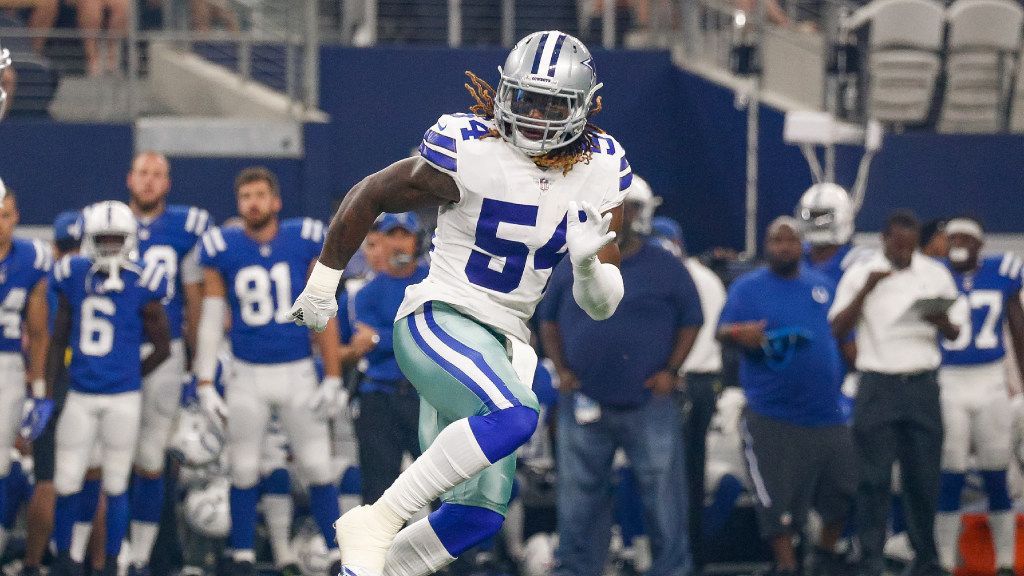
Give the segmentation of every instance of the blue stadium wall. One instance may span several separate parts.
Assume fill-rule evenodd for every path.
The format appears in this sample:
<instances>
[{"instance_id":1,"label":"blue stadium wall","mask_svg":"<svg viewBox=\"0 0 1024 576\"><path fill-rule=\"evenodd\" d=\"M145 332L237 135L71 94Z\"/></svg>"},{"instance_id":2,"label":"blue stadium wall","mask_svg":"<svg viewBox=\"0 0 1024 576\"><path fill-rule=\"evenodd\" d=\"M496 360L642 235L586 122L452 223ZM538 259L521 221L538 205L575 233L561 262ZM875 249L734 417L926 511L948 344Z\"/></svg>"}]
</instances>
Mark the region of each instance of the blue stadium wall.
<instances>
[{"instance_id":1,"label":"blue stadium wall","mask_svg":"<svg viewBox=\"0 0 1024 576\"><path fill-rule=\"evenodd\" d=\"M333 117L329 124L305 126L305 158L301 160L178 158L173 159L173 201L203 204L221 221L233 213L232 177L243 167L259 161L276 171L282 181L287 215L309 214L327 218L334 203L361 177L409 154L440 113L464 110L470 103L462 71L471 70L494 83L503 50L420 48L353 49L328 46L322 52L321 106ZM741 246L743 234L745 144L745 112L735 109L733 92L673 67L667 54L658 52L600 52L595 55L606 107L595 121L622 141L633 166L666 201L660 211L682 221L693 250L716 245ZM889 135L872 168L866 205L859 219L860 229L876 230L889 210L905 205L926 218L968 212L982 217L994 232L1024 232L1024 204L1019 184L1024 181L1024 137L1009 135L983 136L945 136L930 134ZM59 210L79 207L99 199L124 197L124 176L134 144L130 125L91 125L11 120L0 123L0 175L19 194L23 223L46 224ZM782 144L782 114L763 107L760 128L760 225L791 209L809 182L809 170L796 148ZM839 180L849 183L856 168L858 150L840 150Z\"/></svg>"}]
</instances>

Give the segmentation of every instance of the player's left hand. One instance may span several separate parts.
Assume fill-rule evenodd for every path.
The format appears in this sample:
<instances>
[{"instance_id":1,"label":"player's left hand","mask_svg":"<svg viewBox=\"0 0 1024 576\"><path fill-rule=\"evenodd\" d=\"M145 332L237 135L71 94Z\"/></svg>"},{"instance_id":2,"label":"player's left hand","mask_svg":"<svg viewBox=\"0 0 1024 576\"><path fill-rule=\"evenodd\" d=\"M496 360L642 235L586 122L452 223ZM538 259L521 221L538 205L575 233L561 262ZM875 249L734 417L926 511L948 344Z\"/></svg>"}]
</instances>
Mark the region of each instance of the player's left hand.
<instances>
[{"instance_id":1,"label":"player's left hand","mask_svg":"<svg viewBox=\"0 0 1024 576\"><path fill-rule=\"evenodd\" d=\"M42 434L54 412L54 401L48 398L27 398L23 404L20 434L29 441L34 441Z\"/></svg>"},{"instance_id":2,"label":"player's left hand","mask_svg":"<svg viewBox=\"0 0 1024 576\"><path fill-rule=\"evenodd\" d=\"M681 380L678 375L667 370L661 370L650 377L646 380L644 386L652 391L655 395L662 396L668 395L675 391Z\"/></svg>"},{"instance_id":3,"label":"player's left hand","mask_svg":"<svg viewBox=\"0 0 1024 576\"><path fill-rule=\"evenodd\" d=\"M309 401L308 407L318 419L326 420L334 416L346 407L348 403L348 391L344 389L340 378L336 376L329 376L324 378L321 384Z\"/></svg>"},{"instance_id":4,"label":"player's left hand","mask_svg":"<svg viewBox=\"0 0 1024 576\"><path fill-rule=\"evenodd\" d=\"M297 325L310 327L318 333L324 330L328 321L336 315L338 310L337 298L333 296L326 297L311 293L308 285L296 300L289 313Z\"/></svg>"},{"instance_id":5,"label":"player's left hand","mask_svg":"<svg viewBox=\"0 0 1024 576\"><path fill-rule=\"evenodd\" d=\"M568 205L566 237L567 248L572 264L578 266L596 256L600 250L613 241L616 236L615 232L609 230L612 219L611 214L602 215L597 208L585 201L578 205L572 200ZM581 209L586 216L586 221L582 222L578 216Z\"/></svg>"}]
</instances>

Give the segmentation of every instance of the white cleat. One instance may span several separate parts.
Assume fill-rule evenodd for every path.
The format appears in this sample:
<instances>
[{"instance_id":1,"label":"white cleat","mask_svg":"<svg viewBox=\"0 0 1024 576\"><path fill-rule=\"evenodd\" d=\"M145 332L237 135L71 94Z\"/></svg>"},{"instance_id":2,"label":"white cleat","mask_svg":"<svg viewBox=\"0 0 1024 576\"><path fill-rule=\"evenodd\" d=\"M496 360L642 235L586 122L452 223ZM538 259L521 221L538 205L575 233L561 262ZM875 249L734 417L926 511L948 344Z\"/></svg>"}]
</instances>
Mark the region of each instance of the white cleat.
<instances>
[{"instance_id":1,"label":"white cleat","mask_svg":"<svg viewBox=\"0 0 1024 576\"><path fill-rule=\"evenodd\" d=\"M335 523L336 535L343 565L342 576L379 576L383 573L386 555L401 525L395 527L394 522L383 515L378 508L368 505L362 505L348 511Z\"/></svg>"}]
</instances>

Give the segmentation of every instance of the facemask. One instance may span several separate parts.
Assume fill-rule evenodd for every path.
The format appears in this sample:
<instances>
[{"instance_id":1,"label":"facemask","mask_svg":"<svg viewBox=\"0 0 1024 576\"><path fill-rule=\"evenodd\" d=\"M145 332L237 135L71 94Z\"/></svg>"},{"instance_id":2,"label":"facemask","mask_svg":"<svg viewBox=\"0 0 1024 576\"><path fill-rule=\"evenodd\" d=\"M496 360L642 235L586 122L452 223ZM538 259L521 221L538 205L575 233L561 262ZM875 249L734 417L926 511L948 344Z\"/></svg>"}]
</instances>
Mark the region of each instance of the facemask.
<instances>
[{"instance_id":1,"label":"facemask","mask_svg":"<svg viewBox=\"0 0 1024 576\"><path fill-rule=\"evenodd\" d=\"M953 247L949 249L949 254L948 256L950 261L956 263L963 263L968 261L970 257L970 252L967 248L963 247Z\"/></svg>"}]
</instances>

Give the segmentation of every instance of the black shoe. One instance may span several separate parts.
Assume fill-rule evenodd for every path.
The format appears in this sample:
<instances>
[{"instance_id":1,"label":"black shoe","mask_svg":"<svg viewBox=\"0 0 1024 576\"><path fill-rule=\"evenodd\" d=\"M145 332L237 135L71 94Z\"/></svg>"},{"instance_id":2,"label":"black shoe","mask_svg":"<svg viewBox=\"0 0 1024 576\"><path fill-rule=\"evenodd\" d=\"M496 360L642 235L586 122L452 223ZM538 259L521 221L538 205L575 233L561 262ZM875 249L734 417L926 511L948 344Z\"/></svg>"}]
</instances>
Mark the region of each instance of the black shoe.
<instances>
[{"instance_id":1,"label":"black shoe","mask_svg":"<svg viewBox=\"0 0 1024 576\"><path fill-rule=\"evenodd\" d=\"M256 572L254 563L250 561L233 561L231 569L231 576L255 576Z\"/></svg>"},{"instance_id":2,"label":"black shoe","mask_svg":"<svg viewBox=\"0 0 1024 576\"><path fill-rule=\"evenodd\" d=\"M114 555L107 555L105 561L103 570L99 572L100 576L117 576L118 572L118 556Z\"/></svg>"},{"instance_id":3,"label":"black shoe","mask_svg":"<svg viewBox=\"0 0 1024 576\"><path fill-rule=\"evenodd\" d=\"M84 576L84 564L73 561L68 552L62 552L55 558L50 571L50 576Z\"/></svg>"}]
</instances>

